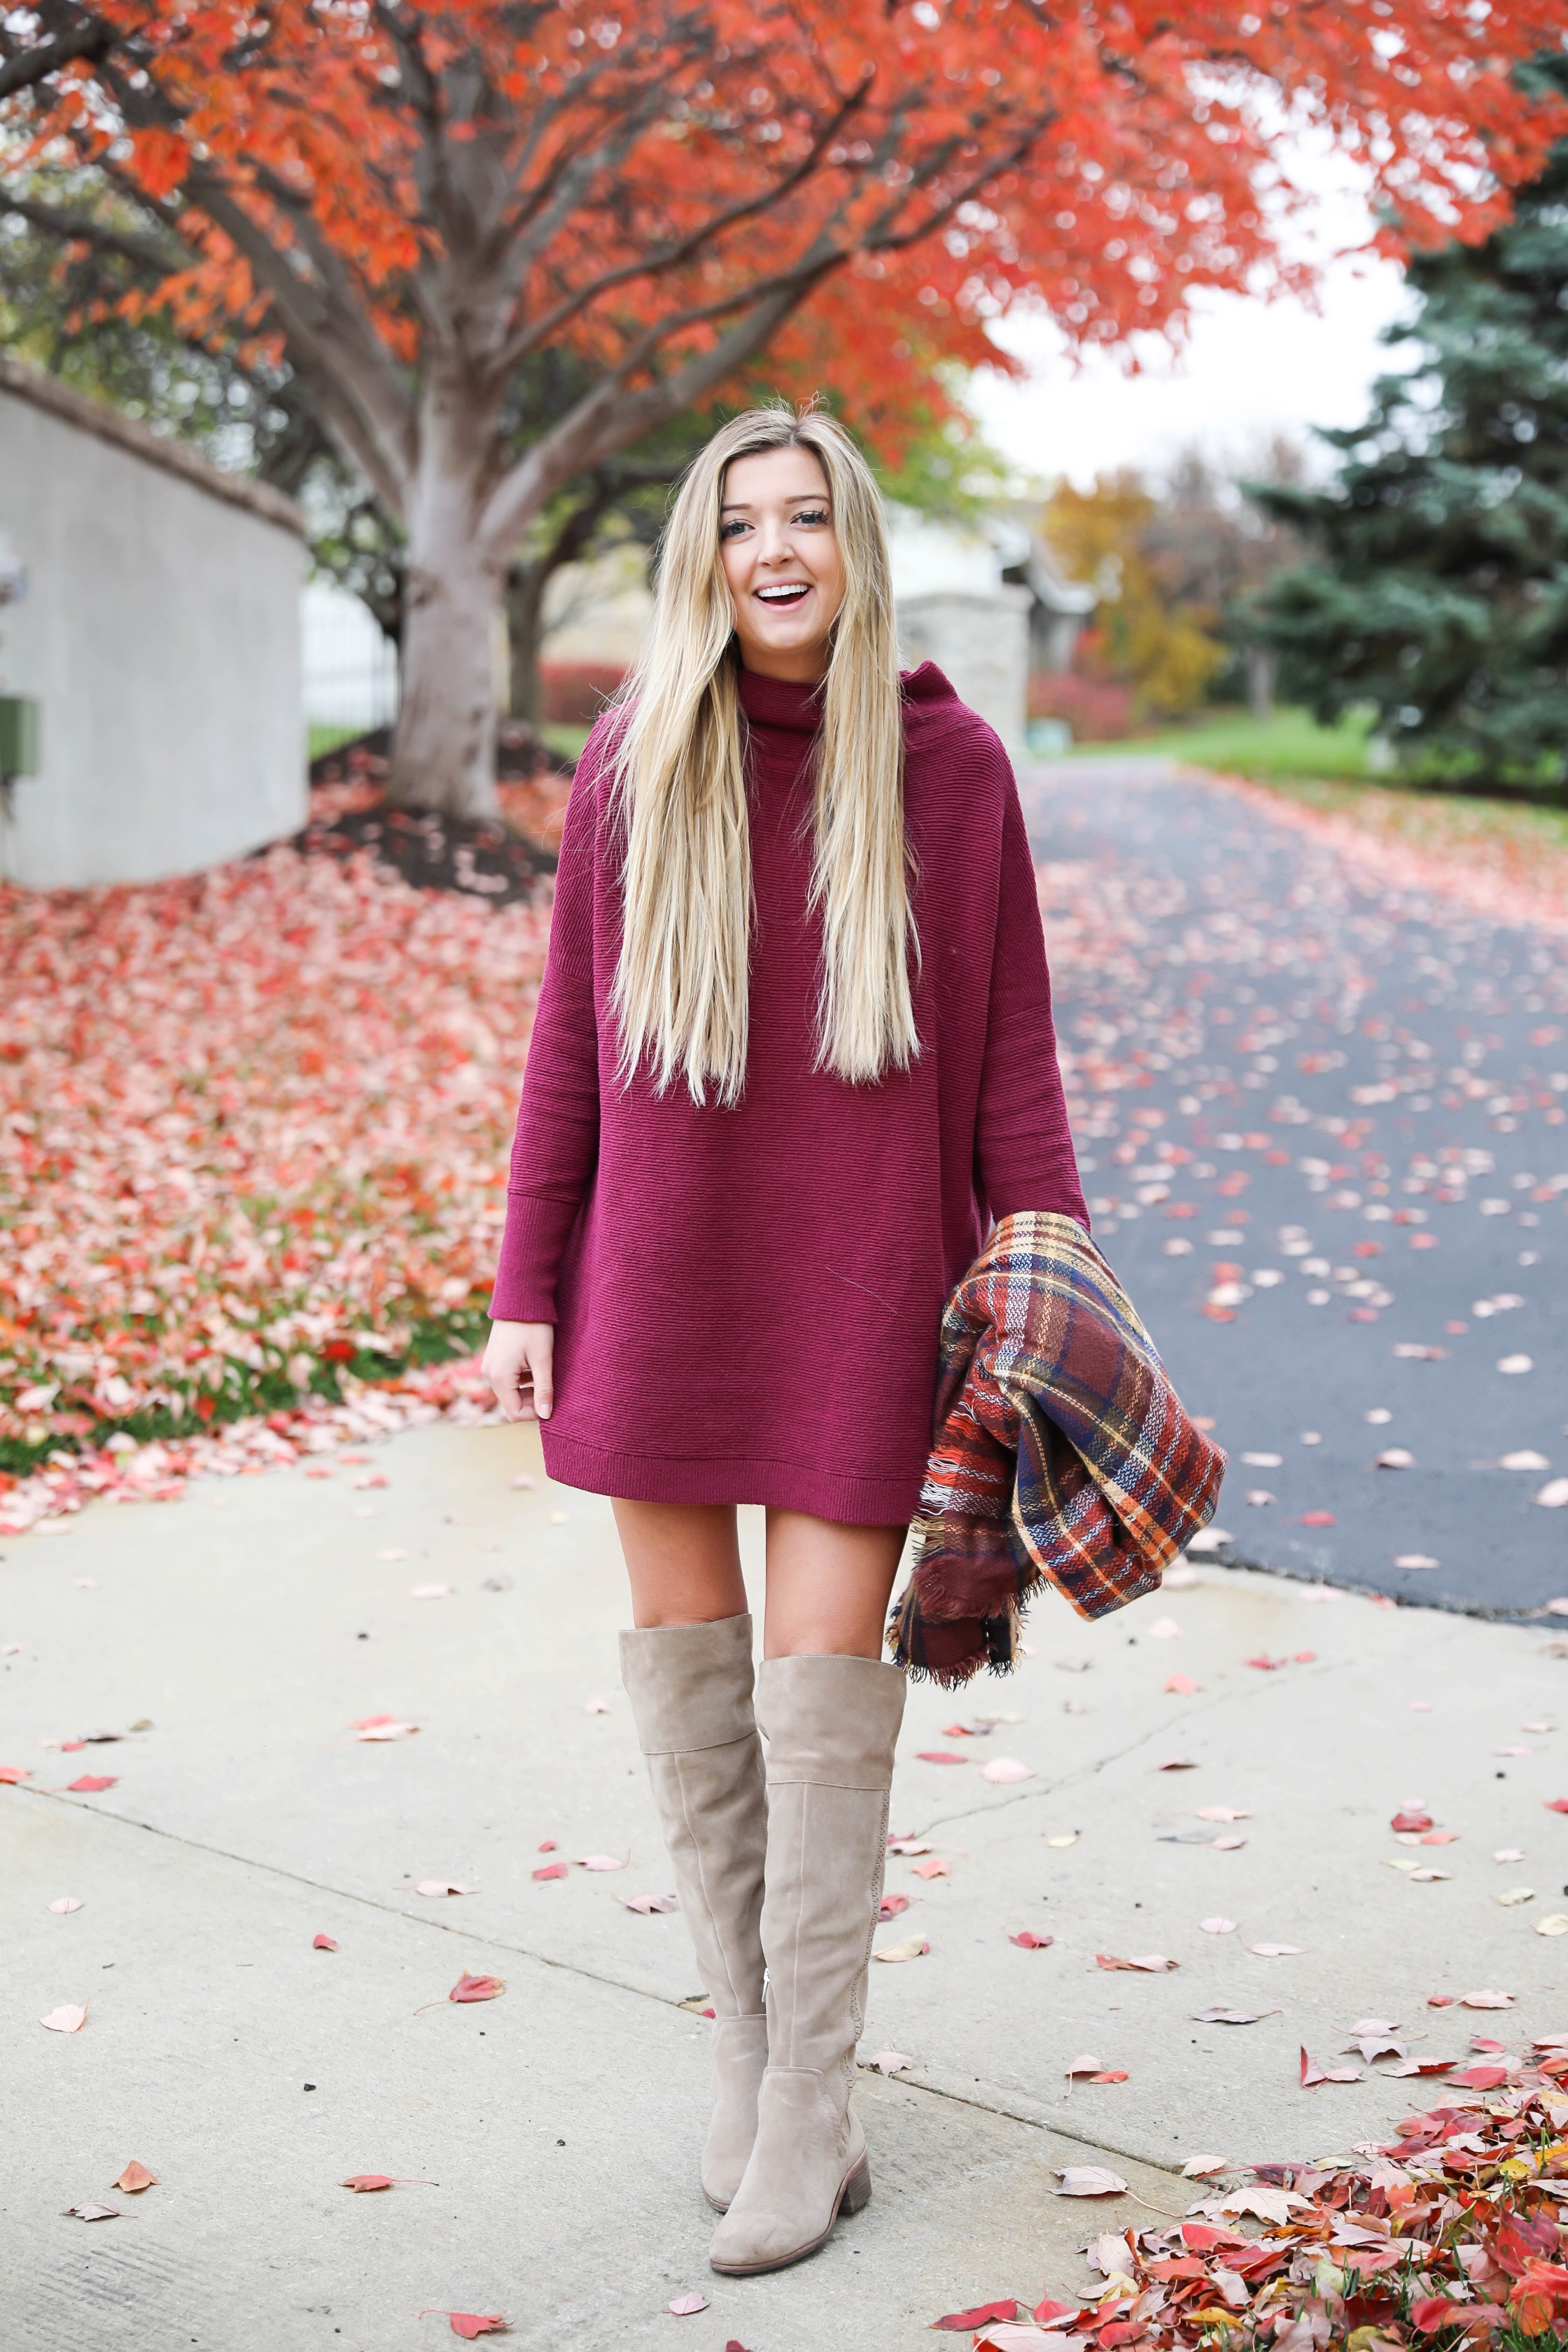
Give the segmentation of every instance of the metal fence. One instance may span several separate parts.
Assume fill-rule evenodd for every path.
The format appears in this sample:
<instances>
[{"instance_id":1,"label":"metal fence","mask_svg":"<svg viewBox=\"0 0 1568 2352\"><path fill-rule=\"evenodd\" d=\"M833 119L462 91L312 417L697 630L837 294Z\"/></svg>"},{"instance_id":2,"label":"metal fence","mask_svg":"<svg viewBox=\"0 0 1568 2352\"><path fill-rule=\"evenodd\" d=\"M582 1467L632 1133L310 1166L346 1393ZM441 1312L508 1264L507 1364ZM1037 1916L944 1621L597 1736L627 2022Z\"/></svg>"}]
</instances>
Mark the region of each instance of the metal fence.
<instances>
[{"instance_id":1,"label":"metal fence","mask_svg":"<svg viewBox=\"0 0 1568 2352\"><path fill-rule=\"evenodd\" d=\"M341 727L366 730L391 722L396 717L399 692L397 654L360 599L330 583L315 581L307 584L301 598L302 674L305 718L310 727Z\"/></svg>"}]
</instances>

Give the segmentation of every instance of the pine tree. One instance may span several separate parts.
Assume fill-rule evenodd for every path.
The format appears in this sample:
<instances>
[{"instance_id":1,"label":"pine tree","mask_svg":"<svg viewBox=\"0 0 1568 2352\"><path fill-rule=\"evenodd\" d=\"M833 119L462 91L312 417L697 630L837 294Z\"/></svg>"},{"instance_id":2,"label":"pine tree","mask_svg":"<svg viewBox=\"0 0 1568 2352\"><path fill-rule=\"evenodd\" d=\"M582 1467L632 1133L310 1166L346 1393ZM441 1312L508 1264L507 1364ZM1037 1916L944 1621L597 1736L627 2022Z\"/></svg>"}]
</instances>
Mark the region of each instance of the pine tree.
<instances>
[{"instance_id":1,"label":"pine tree","mask_svg":"<svg viewBox=\"0 0 1568 2352\"><path fill-rule=\"evenodd\" d=\"M1323 490L1249 484L1262 509L1301 530L1321 559L1278 577L1253 605L1256 634L1280 652L1282 685L1330 721L1358 704L1374 706L1378 725L1409 771L1449 784L1510 785L1558 795L1568 782L1568 141L1562 142L1537 180L1517 192L1512 217L1479 247L1454 245L1412 261L1408 278L1422 305L1413 327L1389 330L1388 341L1416 340L1426 353L1414 370L1379 381L1366 425L1321 436L1343 455L1336 479ZM1568 92L1568 59L1557 56L1531 71Z\"/></svg>"}]
</instances>

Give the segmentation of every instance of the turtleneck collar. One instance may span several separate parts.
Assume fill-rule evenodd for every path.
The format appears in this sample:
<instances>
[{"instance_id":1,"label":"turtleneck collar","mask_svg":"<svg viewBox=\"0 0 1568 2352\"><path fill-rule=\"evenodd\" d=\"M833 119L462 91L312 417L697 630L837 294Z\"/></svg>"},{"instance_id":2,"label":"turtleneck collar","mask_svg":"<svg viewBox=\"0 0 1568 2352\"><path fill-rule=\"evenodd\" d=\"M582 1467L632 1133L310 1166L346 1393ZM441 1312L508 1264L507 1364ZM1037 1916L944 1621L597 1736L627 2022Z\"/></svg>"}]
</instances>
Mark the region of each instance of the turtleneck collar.
<instances>
[{"instance_id":1,"label":"turtleneck collar","mask_svg":"<svg viewBox=\"0 0 1568 2352\"><path fill-rule=\"evenodd\" d=\"M739 699L749 722L809 736L816 735L822 722L822 709L819 687L770 678L742 668L738 675Z\"/></svg>"}]
</instances>

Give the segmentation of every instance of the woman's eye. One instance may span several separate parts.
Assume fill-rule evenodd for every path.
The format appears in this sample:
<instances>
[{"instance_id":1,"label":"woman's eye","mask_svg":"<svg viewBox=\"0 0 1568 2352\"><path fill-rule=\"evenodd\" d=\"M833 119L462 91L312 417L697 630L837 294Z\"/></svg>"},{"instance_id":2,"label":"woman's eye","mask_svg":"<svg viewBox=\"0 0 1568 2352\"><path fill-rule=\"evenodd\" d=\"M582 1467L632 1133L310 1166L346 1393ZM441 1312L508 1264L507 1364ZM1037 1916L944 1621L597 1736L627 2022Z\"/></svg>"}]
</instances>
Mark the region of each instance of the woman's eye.
<instances>
[{"instance_id":1,"label":"woman's eye","mask_svg":"<svg viewBox=\"0 0 1568 2352\"><path fill-rule=\"evenodd\" d=\"M819 509L799 511L794 519L799 524L816 526L826 524L829 520L826 510Z\"/></svg>"},{"instance_id":2,"label":"woman's eye","mask_svg":"<svg viewBox=\"0 0 1568 2352\"><path fill-rule=\"evenodd\" d=\"M739 518L721 525L721 540L727 540L735 538L742 534L749 526Z\"/></svg>"}]
</instances>

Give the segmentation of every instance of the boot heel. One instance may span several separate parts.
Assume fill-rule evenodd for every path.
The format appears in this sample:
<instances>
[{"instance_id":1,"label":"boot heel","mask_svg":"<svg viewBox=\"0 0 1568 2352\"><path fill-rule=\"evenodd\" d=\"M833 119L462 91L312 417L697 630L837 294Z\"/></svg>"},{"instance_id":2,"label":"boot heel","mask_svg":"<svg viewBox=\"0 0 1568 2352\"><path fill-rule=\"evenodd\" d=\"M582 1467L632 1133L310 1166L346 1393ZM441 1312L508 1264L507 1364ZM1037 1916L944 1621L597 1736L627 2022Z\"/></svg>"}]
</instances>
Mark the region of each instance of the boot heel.
<instances>
[{"instance_id":1,"label":"boot heel","mask_svg":"<svg viewBox=\"0 0 1568 2352\"><path fill-rule=\"evenodd\" d=\"M871 2197L871 2178L868 2154L863 2156L848 2176L841 2194L840 2211L853 2215L866 2206Z\"/></svg>"}]
</instances>

